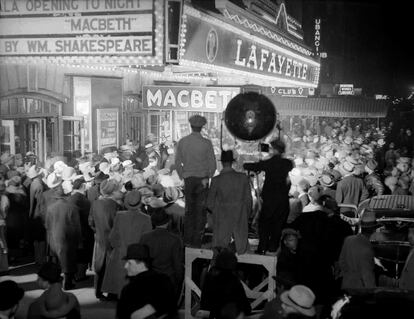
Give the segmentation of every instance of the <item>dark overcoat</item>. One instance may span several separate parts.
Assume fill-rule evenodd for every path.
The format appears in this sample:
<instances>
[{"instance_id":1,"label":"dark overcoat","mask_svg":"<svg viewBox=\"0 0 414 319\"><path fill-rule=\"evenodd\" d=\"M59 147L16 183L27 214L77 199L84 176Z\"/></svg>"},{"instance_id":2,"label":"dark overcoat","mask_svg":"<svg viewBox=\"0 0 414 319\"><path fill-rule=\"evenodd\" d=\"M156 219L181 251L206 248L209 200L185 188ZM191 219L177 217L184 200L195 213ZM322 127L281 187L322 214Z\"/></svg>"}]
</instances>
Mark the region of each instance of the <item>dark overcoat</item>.
<instances>
[{"instance_id":1,"label":"dark overcoat","mask_svg":"<svg viewBox=\"0 0 414 319\"><path fill-rule=\"evenodd\" d=\"M126 277L126 273L124 267L126 261L122 259L126 254L128 245L135 243L139 243L141 237L144 233L152 230L151 220L149 216L137 210L133 211L128 211L121 211L117 212L112 229L109 235L110 244L112 249L109 258L103 281L102 290L109 293L120 295L122 289L127 282Z\"/></svg>"},{"instance_id":2,"label":"dark overcoat","mask_svg":"<svg viewBox=\"0 0 414 319\"><path fill-rule=\"evenodd\" d=\"M183 258L184 251L182 239L178 236L163 228L155 228L155 229L142 235L140 242L149 247L150 255L153 270L163 273L169 276L174 286L176 294L181 287L181 286L184 275L184 256Z\"/></svg>"},{"instance_id":3,"label":"dark overcoat","mask_svg":"<svg viewBox=\"0 0 414 319\"><path fill-rule=\"evenodd\" d=\"M81 238L81 229L78 209L75 205L71 203L65 198L61 197L49 206L47 208L45 224L47 235L48 243L52 252L57 255L64 273L74 273L77 269L77 251Z\"/></svg>"},{"instance_id":4,"label":"dark overcoat","mask_svg":"<svg viewBox=\"0 0 414 319\"><path fill-rule=\"evenodd\" d=\"M207 208L212 212L213 226L213 246L227 247L230 243L232 235L234 237L237 253L242 254L246 252L248 248L248 222L252 209L252 200L250 183L247 175L242 173L237 172L231 168L224 168L219 175L212 178L207 200Z\"/></svg>"},{"instance_id":5,"label":"dark overcoat","mask_svg":"<svg viewBox=\"0 0 414 319\"><path fill-rule=\"evenodd\" d=\"M115 216L120 207L116 201L110 198L99 198L92 203L89 215L89 223L95 234L95 243L93 257L94 262L93 265L95 271L99 272L104 265L108 263L109 256L112 249L109 239L109 235L112 229Z\"/></svg>"},{"instance_id":6,"label":"dark overcoat","mask_svg":"<svg viewBox=\"0 0 414 319\"><path fill-rule=\"evenodd\" d=\"M85 195L79 192L75 192L70 196L68 197L68 201L74 205L78 207L79 216L81 229L81 248L78 252L78 256L79 262L83 263L87 263L91 261L93 252L94 240L94 234L89 224L88 219L91 205L90 202Z\"/></svg>"}]
</instances>

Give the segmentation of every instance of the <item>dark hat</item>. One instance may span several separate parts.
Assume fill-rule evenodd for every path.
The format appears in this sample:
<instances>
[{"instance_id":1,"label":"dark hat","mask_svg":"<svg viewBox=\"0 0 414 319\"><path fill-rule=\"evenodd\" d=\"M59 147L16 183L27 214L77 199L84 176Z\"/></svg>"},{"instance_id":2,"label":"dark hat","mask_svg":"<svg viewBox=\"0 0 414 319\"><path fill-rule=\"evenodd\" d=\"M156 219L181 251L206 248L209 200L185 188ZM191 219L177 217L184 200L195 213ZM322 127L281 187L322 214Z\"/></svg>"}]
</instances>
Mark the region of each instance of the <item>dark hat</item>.
<instances>
[{"instance_id":1,"label":"dark hat","mask_svg":"<svg viewBox=\"0 0 414 319\"><path fill-rule=\"evenodd\" d=\"M217 255L215 261L215 266L217 269L224 270L235 270L237 266L237 258L236 256L231 250L227 249L222 249Z\"/></svg>"},{"instance_id":2,"label":"dark hat","mask_svg":"<svg viewBox=\"0 0 414 319\"><path fill-rule=\"evenodd\" d=\"M285 237L290 235L295 236L299 238L301 237L299 231L296 230L292 228L286 228L282 230L281 238L283 239Z\"/></svg>"},{"instance_id":3,"label":"dark hat","mask_svg":"<svg viewBox=\"0 0 414 319\"><path fill-rule=\"evenodd\" d=\"M124 204L127 209L133 209L131 210L138 208L140 203L141 203L141 193L137 190L132 190L126 194L124 201Z\"/></svg>"},{"instance_id":4,"label":"dark hat","mask_svg":"<svg viewBox=\"0 0 414 319\"><path fill-rule=\"evenodd\" d=\"M151 220L154 227L163 225L169 222L170 221L170 217L162 207L158 207L160 208L154 208L150 211L152 211Z\"/></svg>"},{"instance_id":5,"label":"dark hat","mask_svg":"<svg viewBox=\"0 0 414 319\"><path fill-rule=\"evenodd\" d=\"M2 311L10 309L17 305L19 301L23 298L24 294L24 290L17 285L17 283L11 280L6 280L1 282L0 283L0 311Z\"/></svg>"},{"instance_id":6,"label":"dark hat","mask_svg":"<svg viewBox=\"0 0 414 319\"><path fill-rule=\"evenodd\" d=\"M162 197L164 194L165 190L163 186L159 183L154 183L156 184L151 185L152 190L155 197Z\"/></svg>"},{"instance_id":7,"label":"dark hat","mask_svg":"<svg viewBox=\"0 0 414 319\"><path fill-rule=\"evenodd\" d=\"M85 179L82 175L82 177L80 177L74 180L72 184L73 184L73 189L76 190L80 189L82 185L86 183Z\"/></svg>"},{"instance_id":8,"label":"dark hat","mask_svg":"<svg viewBox=\"0 0 414 319\"><path fill-rule=\"evenodd\" d=\"M235 161L233 154L233 151L232 150L228 150L226 151L222 151L220 160L223 162L231 162Z\"/></svg>"},{"instance_id":9,"label":"dark hat","mask_svg":"<svg viewBox=\"0 0 414 319\"><path fill-rule=\"evenodd\" d=\"M136 243L134 244L130 244L127 248L127 254L122 258L125 260L133 259L136 260L144 261L148 262L150 259L150 255L148 246L142 244L138 244Z\"/></svg>"},{"instance_id":10,"label":"dark hat","mask_svg":"<svg viewBox=\"0 0 414 319\"><path fill-rule=\"evenodd\" d=\"M102 173L104 172L99 172L95 178L94 179L95 184L100 184L105 180L109 178L109 175Z\"/></svg>"},{"instance_id":11,"label":"dark hat","mask_svg":"<svg viewBox=\"0 0 414 319\"><path fill-rule=\"evenodd\" d=\"M106 179L101 183L100 190L101 194L105 196L105 195L108 196L112 195L116 190L119 190L119 186L118 182L112 179Z\"/></svg>"},{"instance_id":12,"label":"dark hat","mask_svg":"<svg viewBox=\"0 0 414 319\"><path fill-rule=\"evenodd\" d=\"M379 225L376 219L376 215L374 211L370 210L365 210L362 215L360 220L360 224L361 228L365 228L368 229L373 228L377 228Z\"/></svg>"},{"instance_id":13,"label":"dark hat","mask_svg":"<svg viewBox=\"0 0 414 319\"><path fill-rule=\"evenodd\" d=\"M47 281L50 283L56 283L61 281L62 280L61 273L62 272L61 268L58 264L50 262L47 262L43 264L38 272L38 276Z\"/></svg>"},{"instance_id":14,"label":"dark hat","mask_svg":"<svg viewBox=\"0 0 414 319\"><path fill-rule=\"evenodd\" d=\"M286 147L285 143L281 140L280 139L276 139L270 142L270 143L272 147L280 153L284 153L286 148Z\"/></svg>"},{"instance_id":15,"label":"dark hat","mask_svg":"<svg viewBox=\"0 0 414 319\"><path fill-rule=\"evenodd\" d=\"M203 127L207 122L206 118L200 115L194 115L189 118L190 125L194 127Z\"/></svg>"}]
</instances>

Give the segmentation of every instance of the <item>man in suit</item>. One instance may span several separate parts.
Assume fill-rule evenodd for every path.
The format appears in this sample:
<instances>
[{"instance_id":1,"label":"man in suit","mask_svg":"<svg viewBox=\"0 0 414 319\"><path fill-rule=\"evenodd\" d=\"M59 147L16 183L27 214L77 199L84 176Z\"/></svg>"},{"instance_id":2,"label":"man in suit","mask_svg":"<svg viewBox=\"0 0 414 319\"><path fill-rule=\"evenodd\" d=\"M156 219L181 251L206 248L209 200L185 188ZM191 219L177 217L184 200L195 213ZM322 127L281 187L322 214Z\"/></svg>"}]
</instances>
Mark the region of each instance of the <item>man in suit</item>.
<instances>
[{"instance_id":1,"label":"man in suit","mask_svg":"<svg viewBox=\"0 0 414 319\"><path fill-rule=\"evenodd\" d=\"M294 168L294 163L290 160L283 157L286 146L281 140L272 140L271 147L272 156L268 159L254 163L245 163L243 166L245 170L258 172L259 171L264 171L266 176L262 191L263 205L259 217L259 243L257 253L262 254L268 252L275 254L279 245L281 234L283 227L286 223L289 213L289 194L290 184L288 181L288 173Z\"/></svg>"},{"instance_id":2,"label":"man in suit","mask_svg":"<svg viewBox=\"0 0 414 319\"><path fill-rule=\"evenodd\" d=\"M360 178L354 175L355 165L346 159L340 166L340 170L343 177L339 182L337 186L335 198L338 204L350 204L358 206L361 202L368 198L369 194L367 188L365 187L363 179ZM341 213L345 212L349 210L348 208L341 208Z\"/></svg>"},{"instance_id":3,"label":"man in suit","mask_svg":"<svg viewBox=\"0 0 414 319\"><path fill-rule=\"evenodd\" d=\"M115 216L120 207L114 198L112 197L115 191L119 190L119 185L115 180L107 179L101 183L100 189L101 197L92 203L89 216L89 224L94 232L95 234L95 246L93 260L94 260L95 280L94 284L95 288L95 294L98 299L106 299L103 294L102 288L102 284L106 268L111 251L112 250L109 239L109 235L112 228Z\"/></svg>"},{"instance_id":4,"label":"man in suit","mask_svg":"<svg viewBox=\"0 0 414 319\"><path fill-rule=\"evenodd\" d=\"M154 229L151 231L142 235L140 243L148 247L151 260L152 268L154 270L167 275L173 284L177 299L181 289L182 282L184 275L184 268L183 245L181 238L168 230L168 225L170 221L170 216L165 212L164 208L160 207L158 208L151 209L151 219Z\"/></svg>"},{"instance_id":5,"label":"man in suit","mask_svg":"<svg viewBox=\"0 0 414 319\"><path fill-rule=\"evenodd\" d=\"M124 287L127 282L125 277L124 262L122 258L126 255L127 247L131 244L139 242L143 234L152 230L151 220L149 216L141 211L142 202L141 201L141 193L137 190L132 190L126 194L124 201L125 210L118 211L115 217L113 227L109 235L110 244L112 248L103 281L102 290L111 294L119 296L123 287Z\"/></svg>"},{"instance_id":6,"label":"man in suit","mask_svg":"<svg viewBox=\"0 0 414 319\"><path fill-rule=\"evenodd\" d=\"M247 175L242 173L237 172L232 168L232 164L235 160L233 156L233 151L223 151L221 155L221 160L223 167L219 175L213 177L211 183L207 199L207 207L212 214L213 226L212 224L213 234L213 246L226 247L230 244L233 235L238 255L246 252L248 248L248 220L250 216L252 208L252 200L250 183Z\"/></svg>"}]
</instances>

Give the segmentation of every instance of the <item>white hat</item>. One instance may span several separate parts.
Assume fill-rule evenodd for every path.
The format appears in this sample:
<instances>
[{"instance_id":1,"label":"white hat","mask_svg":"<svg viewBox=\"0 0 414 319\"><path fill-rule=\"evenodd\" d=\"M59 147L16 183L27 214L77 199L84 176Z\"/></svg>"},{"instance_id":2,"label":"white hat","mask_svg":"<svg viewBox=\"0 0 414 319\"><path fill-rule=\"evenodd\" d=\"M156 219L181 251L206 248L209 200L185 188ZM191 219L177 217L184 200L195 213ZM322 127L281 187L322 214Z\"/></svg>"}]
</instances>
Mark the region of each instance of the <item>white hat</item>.
<instances>
[{"instance_id":1,"label":"white hat","mask_svg":"<svg viewBox=\"0 0 414 319\"><path fill-rule=\"evenodd\" d=\"M62 180L66 181L70 181L74 180L77 176L76 172L74 168L69 166L67 166L63 168L63 170L61 174Z\"/></svg>"},{"instance_id":2,"label":"white hat","mask_svg":"<svg viewBox=\"0 0 414 319\"><path fill-rule=\"evenodd\" d=\"M385 139L380 138L382 139L380 139L377 141L378 145L382 146L386 144L384 140Z\"/></svg>"},{"instance_id":3,"label":"white hat","mask_svg":"<svg viewBox=\"0 0 414 319\"><path fill-rule=\"evenodd\" d=\"M47 186L51 189L56 187L60 185L62 182L62 181L61 177L57 175L57 174L53 172L54 173L49 174L46 181Z\"/></svg>"},{"instance_id":4,"label":"white hat","mask_svg":"<svg viewBox=\"0 0 414 319\"><path fill-rule=\"evenodd\" d=\"M63 171L66 166L67 168L67 165L62 161L58 161L53 164L54 172L59 175L62 174Z\"/></svg>"},{"instance_id":5,"label":"white hat","mask_svg":"<svg viewBox=\"0 0 414 319\"><path fill-rule=\"evenodd\" d=\"M92 167L91 162L87 161L89 162L85 162L81 163L78 165L79 169L82 173L89 172L89 171L91 168Z\"/></svg>"},{"instance_id":6,"label":"white hat","mask_svg":"<svg viewBox=\"0 0 414 319\"><path fill-rule=\"evenodd\" d=\"M109 163L105 162L103 162L99 164L99 170L103 173L107 175L108 175L110 170L110 166Z\"/></svg>"},{"instance_id":7,"label":"white hat","mask_svg":"<svg viewBox=\"0 0 414 319\"><path fill-rule=\"evenodd\" d=\"M122 166L125 167L134 165L132 164L134 163L130 160L126 160L122 162Z\"/></svg>"},{"instance_id":8,"label":"white hat","mask_svg":"<svg viewBox=\"0 0 414 319\"><path fill-rule=\"evenodd\" d=\"M120 164L120 161L118 157L115 157L111 158L110 162L112 166L114 166L118 164L119 162Z\"/></svg>"},{"instance_id":9,"label":"white hat","mask_svg":"<svg viewBox=\"0 0 414 319\"><path fill-rule=\"evenodd\" d=\"M73 189L73 185L71 180L64 180L62 183L62 187L64 195L65 194L69 194L71 193Z\"/></svg>"}]
</instances>

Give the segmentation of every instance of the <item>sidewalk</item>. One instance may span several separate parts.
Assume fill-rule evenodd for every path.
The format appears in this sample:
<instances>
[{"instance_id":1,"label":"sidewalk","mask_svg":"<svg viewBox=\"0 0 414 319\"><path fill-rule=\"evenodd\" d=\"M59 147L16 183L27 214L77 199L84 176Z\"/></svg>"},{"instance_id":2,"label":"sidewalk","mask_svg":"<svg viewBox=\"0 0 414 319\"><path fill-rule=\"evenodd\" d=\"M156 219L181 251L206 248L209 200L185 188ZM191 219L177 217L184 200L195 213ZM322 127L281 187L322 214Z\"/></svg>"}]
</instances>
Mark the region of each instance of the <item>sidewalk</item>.
<instances>
[{"instance_id":1,"label":"sidewalk","mask_svg":"<svg viewBox=\"0 0 414 319\"><path fill-rule=\"evenodd\" d=\"M95 297L93 285L93 272L87 272L88 279L82 282L77 283L76 289L69 291L75 294L79 301L81 308L81 315L83 319L93 319L97 318L102 319L114 319L115 317L116 302L106 301L100 301ZM11 279L18 283L25 291L24 297L20 304L18 311L16 315L16 319L25 319L29 305L36 298L43 292L38 286L36 282L37 278L36 272L37 273L38 268L33 262L10 269L9 275L1 276L0 281Z\"/></svg>"}]
</instances>

